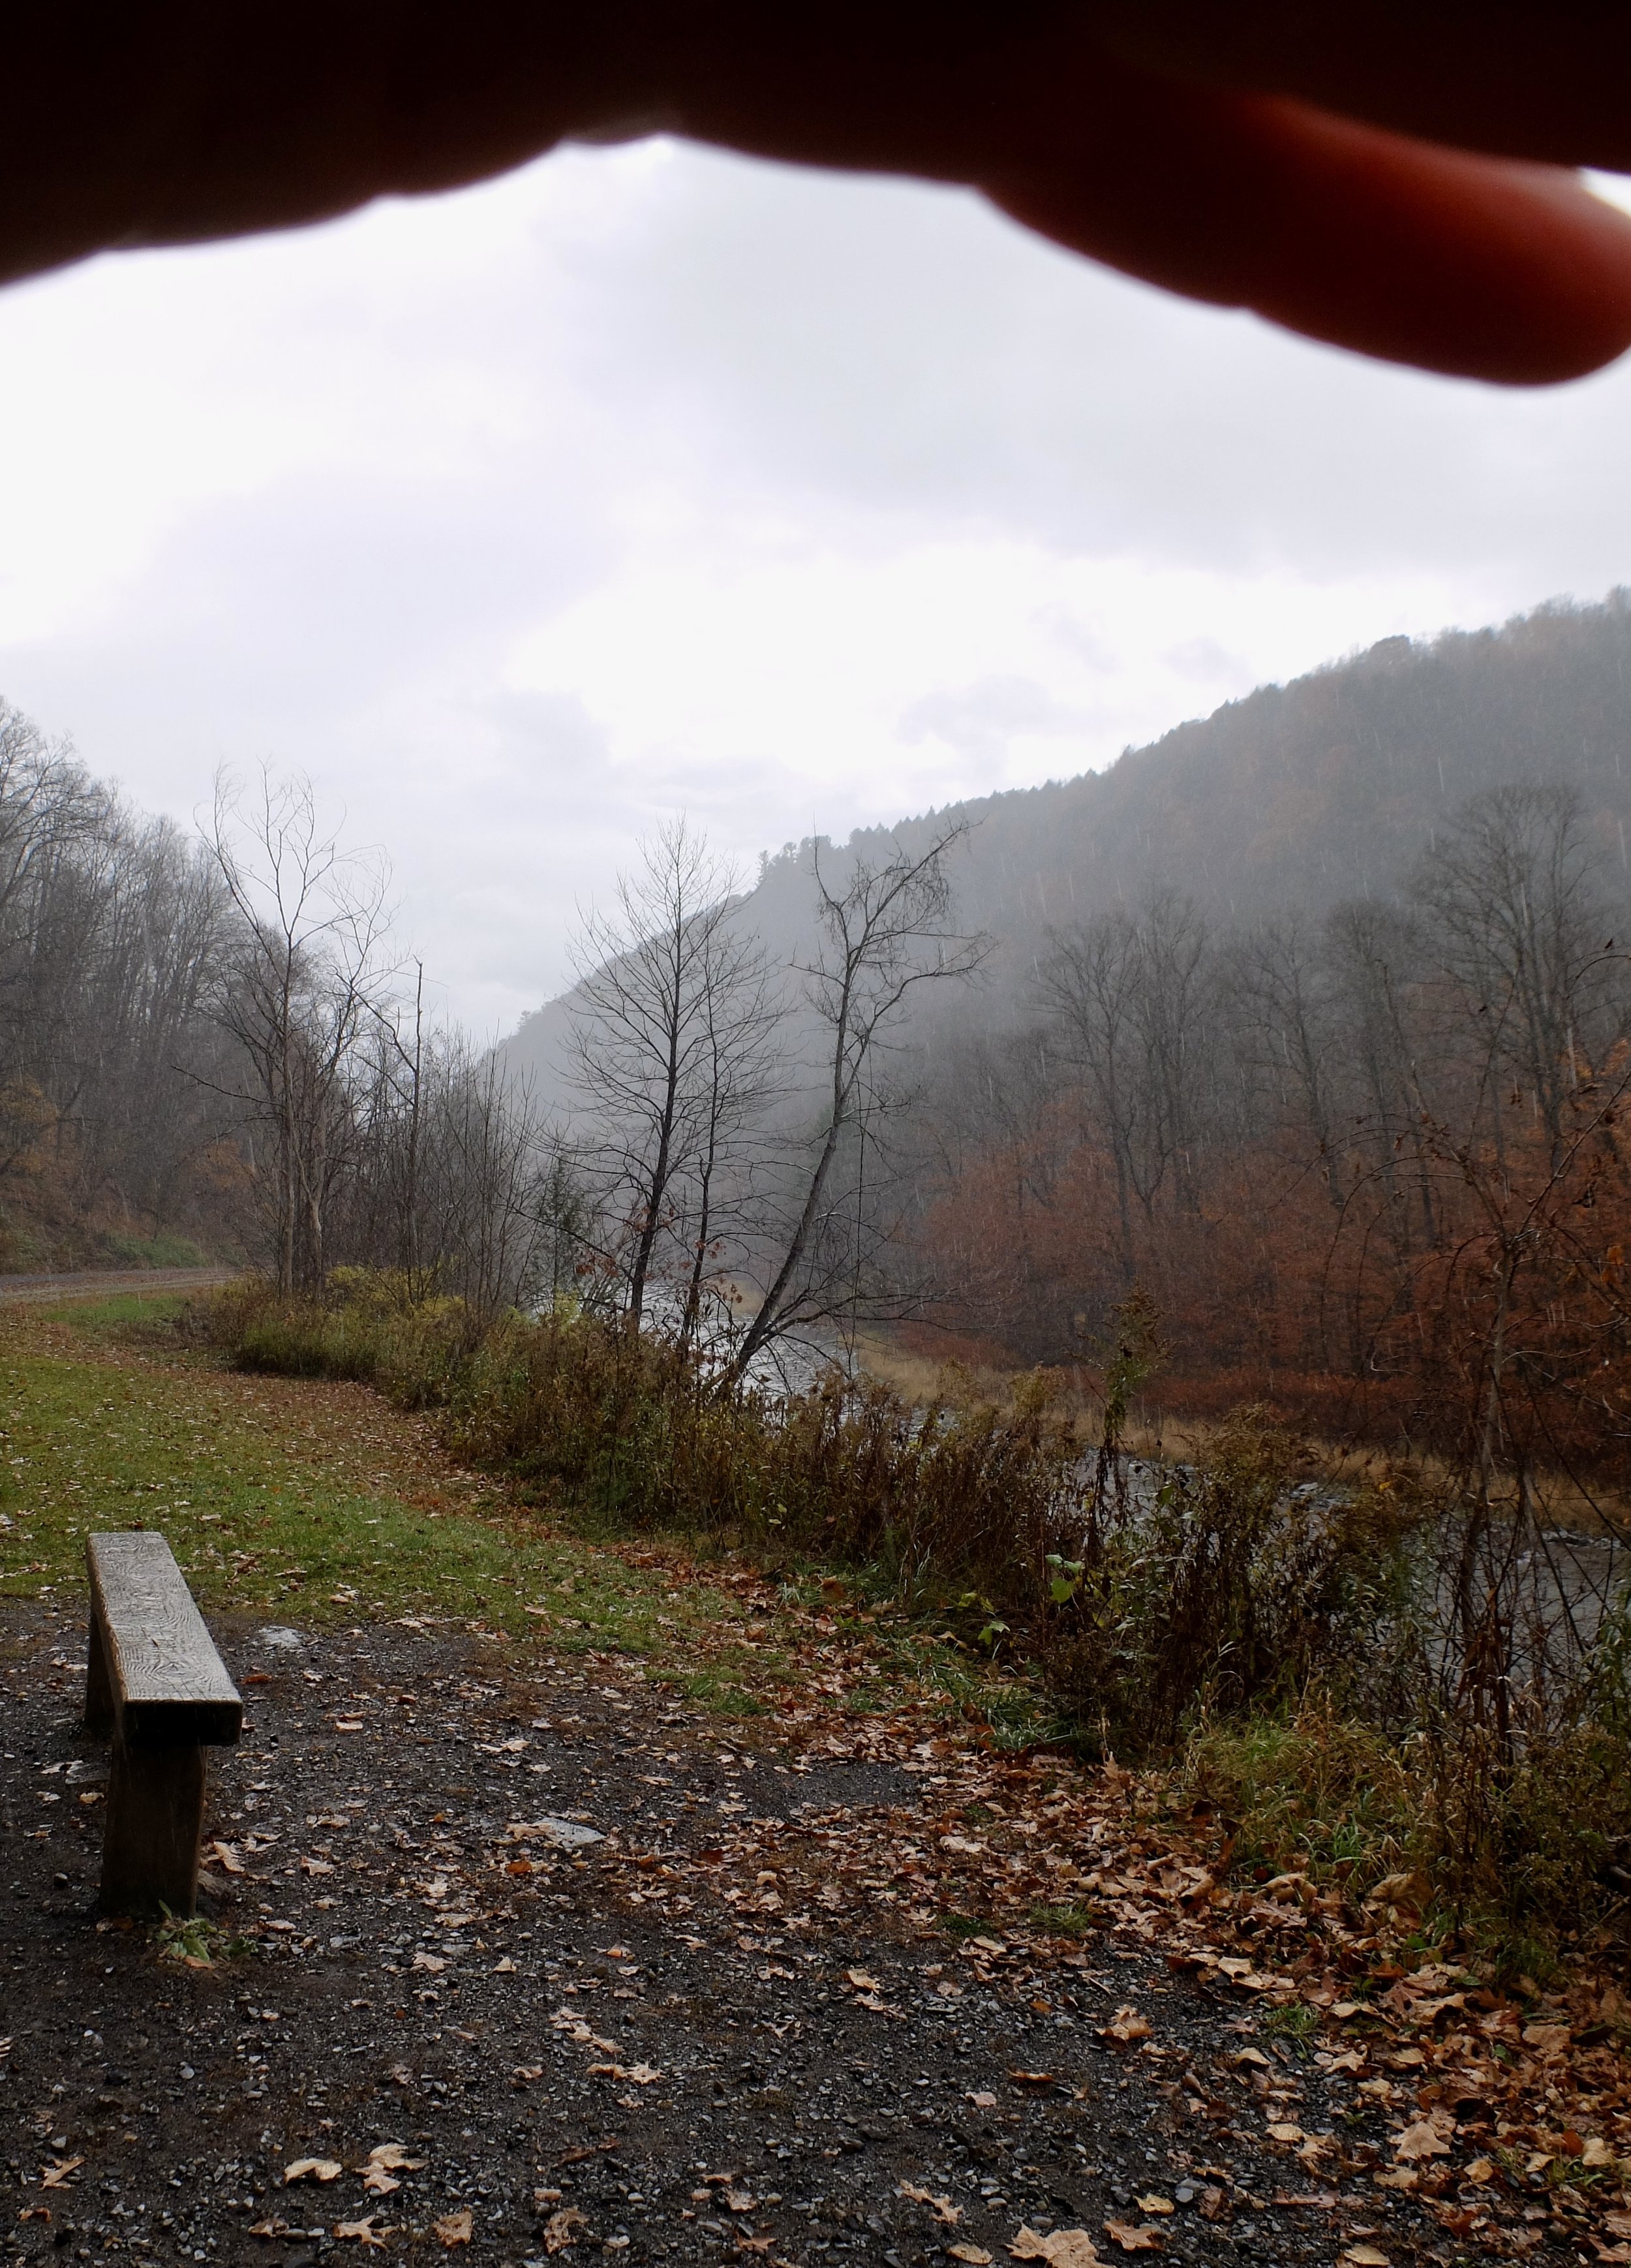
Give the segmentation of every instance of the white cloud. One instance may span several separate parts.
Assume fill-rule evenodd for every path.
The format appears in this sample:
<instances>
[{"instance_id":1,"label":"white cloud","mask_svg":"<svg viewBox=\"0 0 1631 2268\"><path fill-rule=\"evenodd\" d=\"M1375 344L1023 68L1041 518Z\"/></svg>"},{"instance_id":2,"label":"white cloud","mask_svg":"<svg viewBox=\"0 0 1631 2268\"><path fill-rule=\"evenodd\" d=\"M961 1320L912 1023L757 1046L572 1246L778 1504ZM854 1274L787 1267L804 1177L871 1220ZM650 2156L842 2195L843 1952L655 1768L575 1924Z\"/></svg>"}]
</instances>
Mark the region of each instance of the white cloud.
<instances>
[{"instance_id":1,"label":"white cloud","mask_svg":"<svg viewBox=\"0 0 1631 2268\"><path fill-rule=\"evenodd\" d=\"M1384 371L1275 335L1251 319L1180 306L1027 239L962 193L798 173L658 144L611 153L569 151L488 188L265 243L103 261L0 298L0 687L145 799L186 814L205 796L214 763L268 757L310 770L361 837L392 847L409 931L462 1012L490 1028L555 985L574 902L603 888L652 816L684 805L738 853L1091 765L1222 699L1381 635L1486 620L1565 589L1590 595L1631 574L1631 372L1529 397Z\"/></svg>"}]
</instances>

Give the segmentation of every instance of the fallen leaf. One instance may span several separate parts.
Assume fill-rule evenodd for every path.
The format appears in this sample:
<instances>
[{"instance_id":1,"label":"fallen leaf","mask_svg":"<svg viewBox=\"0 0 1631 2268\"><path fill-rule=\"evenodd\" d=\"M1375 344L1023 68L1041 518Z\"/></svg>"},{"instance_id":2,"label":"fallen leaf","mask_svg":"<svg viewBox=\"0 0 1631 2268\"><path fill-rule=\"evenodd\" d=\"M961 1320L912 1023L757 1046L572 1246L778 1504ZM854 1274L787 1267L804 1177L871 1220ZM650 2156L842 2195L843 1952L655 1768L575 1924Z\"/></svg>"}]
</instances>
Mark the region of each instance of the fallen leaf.
<instances>
[{"instance_id":1,"label":"fallen leaf","mask_svg":"<svg viewBox=\"0 0 1631 2268\"><path fill-rule=\"evenodd\" d=\"M85 2162L84 2155L64 2160L57 2160L41 2171L41 2187L45 2189L59 2189L68 2186L71 2174Z\"/></svg>"},{"instance_id":2,"label":"fallen leaf","mask_svg":"<svg viewBox=\"0 0 1631 2268\"><path fill-rule=\"evenodd\" d=\"M617 2053L616 2043L599 2037L584 2021L564 2009L557 2009L551 2018L552 2027L563 2032L578 2044L591 2047L602 2053L613 2056Z\"/></svg>"},{"instance_id":3,"label":"fallen leaf","mask_svg":"<svg viewBox=\"0 0 1631 2268\"><path fill-rule=\"evenodd\" d=\"M545 2225L543 2234L545 2253L551 2256L560 2253L573 2244L579 2231L588 2227L587 2216L577 2209L567 2208L555 2213Z\"/></svg>"},{"instance_id":4,"label":"fallen leaf","mask_svg":"<svg viewBox=\"0 0 1631 2268\"><path fill-rule=\"evenodd\" d=\"M1391 2268L1390 2257L1371 2245L1361 2243L1351 2247L1340 2256L1340 2268Z\"/></svg>"},{"instance_id":5,"label":"fallen leaf","mask_svg":"<svg viewBox=\"0 0 1631 2268\"><path fill-rule=\"evenodd\" d=\"M1369 1899L1365 1902L1367 1905L1405 1905L1419 1910L1424 1909L1431 1896L1430 1885L1424 1875L1412 1872L1392 1874L1377 1884Z\"/></svg>"},{"instance_id":6,"label":"fallen leaf","mask_svg":"<svg viewBox=\"0 0 1631 2268\"><path fill-rule=\"evenodd\" d=\"M1098 2036L1126 2043L1152 2036L1151 2027L1137 2010L1130 2007L1122 2007L1117 2010L1110 2023L1100 2029Z\"/></svg>"},{"instance_id":7,"label":"fallen leaf","mask_svg":"<svg viewBox=\"0 0 1631 2268\"><path fill-rule=\"evenodd\" d=\"M427 2162L423 2158L410 2158L404 2145L393 2141L377 2145L370 2151L366 2163L370 2166L378 2166L392 2171L415 2171L422 2169Z\"/></svg>"},{"instance_id":8,"label":"fallen leaf","mask_svg":"<svg viewBox=\"0 0 1631 2268\"><path fill-rule=\"evenodd\" d=\"M1024 2085L1048 2086L1054 2083L1054 2075L1047 2073L1017 2070L1010 2070L1008 2075L1012 2081Z\"/></svg>"},{"instance_id":9,"label":"fallen leaf","mask_svg":"<svg viewBox=\"0 0 1631 2268\"><path fill-rule=\"evenodd\" d=\"M878 1981L863 1970L849 1969L845 1972L848 1982L858 1992L878 1993L884 1990Z\"/></svg>"},{"instance_id":10,"label":"fallen leaf","mask_svg":"<svg viewBox=\"0 0 1631 2268\"><path fill-rule=\"evenodd\" d=\"M310 2178L325 2184L339 2178L344 2169L339 2161L311 2157L296 2160L285 2167L283 2177L286 2185Z\"/></svg>"},{"instance_id":11,"label":"fallen leaf","mask_svg":"<svg viewBox=\"0 0 1631 2268\"><path fill-rule=\"evenodd\" d=\"M954 2226L962 2218L962 2209L953 2205L949 2198L934 2194L928 2189L907 2181L898 2183L897 2194L909 2200L929 2205L939 2220L944 2225Z\"/></svg>"},{"instance_id":12,"label":"fallen leaf","mask_svg":"<svg viewBox=\"0 0 1631 2268\"><path fill-rule=\"evenodd\" d=\"M419 1949L414 1955L412 1968L416 1971L438 1974L444 1970L447 1965L445 1959Z\"/></svg>"},{"instance_id":13,"label":"fallen leaf","mask_svg":"<svg viewBox=\"0 0 1631 2268\"><path fill-rule=\"evenodd\" d=\"M614 2063L598 2063L588 2066L590 2075L609 2078L645 2087L653 2084L665 2075L660 2069L642 2062L632 2066L626 2066Z\"/></svg>"},{"instance_id":14,"label":"fallen leaf","mask_svg":"<svg viewBox=\"0 0 1631 2268\"><path fill-rule=\"evenodd\" d=\"M1275 2122L1268 2124L1266 2131L1272 2139L1282 2143L1297 2144L1304 2139L1304 2131L1297 2124L1288 2122Z\"/></svg>"},{"instance_id":15,"label":"fallen leaf","mask_svg":"<svg viewBox=\"0 0 1631 2268\"><path fill-rule=\"evenodd\" d=\"M1024 2225L1008 2248L1012 2257L1044 2261L1051 2264L1051 2268L1100 2268L1099 2257L1087 2232L1079 2228L1054 2231L1044 2236Z\"/></svg>"},{"instance_id":16,"label":"fallen leaf","mask_svg":"<svg viewBox=\"0 0 1631 2268\"><path fill-rule=\"evenodd\" d=\"M242 1861L233 1846L217 1839L210 1845L210 1850L224 1871L229 1874L241 1875L245 1871Z\"/></svg>"},{"instance_id":17,"label":"fallen leaf","mask_svg":"<svg viewBox=\"0 0 1631 2268\"><path fill-rule=\"evenodd\" d=\"M332 2232L336 2239L358 2241L364 2248L386 2249L384 2235L375 2230L373 2224L377 2215L371 2214L355 2220L338 2222Z\"/></svg>"},{"instance_id":18,"label":"fallen leaf","mask_svg":"<svg viewBox=\"0 0 1631 2268\"><path fill-rule=\"evenodd\" d=\"M1413 2122L1395 2141L1393 2146L1395 2157L1408 2163L1427 2157L1451 2154L1451 2145L1430 2120L1426 2118Z\"/></svg>"},{"instance_id":19,"label":"fallen leaf","mask_svg":"<svg viewBox=\"0 0 1631 2268\"><path fill-rule=\"evenodd\" d=\"M973 2107L982 2109L995 2108L997 2098L994 2093L985 2090L966 2093L965 2099Z\"/></svg>"},{"instance_id":20,"label":"fallen leaf","mask_svg":"<svg viewBox=\"0 0 1631 2268\"><path fill-rule=\"evenodd\" d=\"M1160 2215L1169 2215L1175 2213L1176 2207L1173 2202L1158 2194L1150 2194L1137 2197L1135 2201L1142 2213Z\"/></svg>"},{"instance_id":21,"label":"fallen leaf","mask_svg":"<svg viewBox=\"0 0 1631 2268\"><path fill-rule=\"evenodd\" d=\"M289 2223L281 2218L268 2218L250 2228L247 2233L256 2238L276 2239L284 2237L290 2234Z\"/></svg>"},{"instance_id":22,"label":"fallen leaf","mask_svg":"<svg viewBox=\"0 0 1631 2268\"><path fill-rule=\"evenodd\" d=\"M1571 2035L1568 2025L1536 2021L1525 2026L1522 2034L1523 2043L1537 2049L1545 2059L1562 2054L1570 2043Z\"/></svg>"},{"instance_id":23,"label":"fallen leaf","mask_svg":"<svg viewBox=\"0 0 1631 2268\"><path fill-rule=\"evenodd\" d=\"M1116 2220L1106 2221L1106 2231L1123 2250L1128 2252L1160 2250L1162 2242L1159 2231L1147 2224L1135 2226Z\"/></svg>"},{"instance_id":24,"label":"fallen leaf","mask_svg":"<svg viewBox=\"0 0 1631 2268\"><path fill-rule=\"evenodd\" d=\"M445 2248L449 2249L472 2242L473 2215L471 2209L465 2208L439 2217L432 2223L433 2232Z\"/></svg>"},{"instance_id":25,"label":"fallen leaf","mask_svg":"<svg viewBox=\"0 0 1631 2268\"><path fill-rule=\"evenodd\" d=\"M365 2191L381 2197L393 2193L401 2186L398 2175L402 2172L422 2170L427 2161L409 2157L403 2145L391 2142L374 2146L363 2167L359 2168Z\"/></svg>"},{"instance_id":26,"label":"fallen leaf","mask_svg":"<svg viewBox=\"0 0 1631 2268\"><path fill-rule=\"evenodd\" d=\"M993 2255L977 2245L971 2242L952 2245L945 2249L949 2257L969 2264L969 2268L992 2268Z\"/></svg>"}]
</instances>

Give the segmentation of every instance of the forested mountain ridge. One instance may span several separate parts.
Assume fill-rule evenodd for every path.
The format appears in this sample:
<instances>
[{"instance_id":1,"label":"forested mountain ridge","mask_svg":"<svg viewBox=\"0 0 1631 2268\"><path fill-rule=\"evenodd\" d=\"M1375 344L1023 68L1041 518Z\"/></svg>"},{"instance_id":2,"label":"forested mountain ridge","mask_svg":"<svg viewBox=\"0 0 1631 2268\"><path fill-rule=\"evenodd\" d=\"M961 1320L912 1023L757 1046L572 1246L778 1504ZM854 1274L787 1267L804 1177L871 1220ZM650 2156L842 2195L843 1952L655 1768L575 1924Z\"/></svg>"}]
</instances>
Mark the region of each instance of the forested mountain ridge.
<instances>
[{"instance_id":1,"label":"forested mountain ridge","mask_svg":"<svg viewBox=\"0 0 1631 2268\"><path fill-rule=\"evenodd\" d=\"M1267 685L1121 757L1109 769L1037 788L1002 792L960 806L974 828L959 888L963 919L1029 953L1046 928L1165 887L1181 891L1216 920L1245 920L1295 904L1314 914L1346 899L1388 893L1452 813L1486 788L1539 780L1573 784L1583 799L1603 850L1620 860L1622 835L1631 823L1631 591L1618 590L1598 605L1550 604L1498 629L1446 632L1427 642L1392 638L1284 685ZM936 814L896 829L907 846Z\"/></svg>"},{"instance_id":2,"label":"forested mountain ridge","mask_svg":"<svg viewBox=\"0 0 1631 2268\"><path fill-rule=\"evenodd\" d=\"M1553 602L1496 628L1385 642L1283 685L1266 686L1124 755L1106 770L980 799L885 829L858 830L832 857L878 855L890 833L908 851L958 815L971 822L967 850L955 863L959 920L997 940L987 989L972 1012L993 1029L1009 1024L1051 929L1169 888L1188 896L1215 922L1228 924L1296 907L1316 916L1348 899L1390 895L1449 817L1480 791L1539 780L1574 786L1598 850L1624 871L1631 830L1631 590L1618 589L1599 603ZM773 958L789 961L810 932L809 845L790 845L765 863L746 913ZM555 1002L527 1019L501 1050L509 1067L555 1092L563 1007Z\"/></svg>"}]
</instances>

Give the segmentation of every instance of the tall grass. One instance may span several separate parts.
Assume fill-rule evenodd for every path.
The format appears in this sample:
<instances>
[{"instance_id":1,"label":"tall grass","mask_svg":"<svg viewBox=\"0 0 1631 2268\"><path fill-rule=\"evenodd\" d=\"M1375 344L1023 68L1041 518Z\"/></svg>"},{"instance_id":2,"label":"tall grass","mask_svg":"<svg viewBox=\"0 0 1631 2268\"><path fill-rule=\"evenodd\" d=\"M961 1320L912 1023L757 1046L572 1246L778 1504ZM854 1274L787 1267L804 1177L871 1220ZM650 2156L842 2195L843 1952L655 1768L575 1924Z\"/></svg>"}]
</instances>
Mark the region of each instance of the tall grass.
<instances>
[{"instance_id":1,"label":"tall grass","mask_svg":"<svg viewBox=\"0 0 1631 2268\"><path fill-rule=\"evenodd\" d=\"M1537 1969L1547 1944L1618 1925L1631 1890L1631 1618L1611 1613L1591 1645L1556 1647L1515 1519L1466 1501L1438 1475L1404 1467L1333 1476L1306 1445L1253 1405L1231 1412L1187 1463L1130 1471L1113 1425L1093 1444L1040 1373L998 1399L943 1382L925 1404L874 1380L831 1377L790 1399L728 1390L672 1344L573 1312L479 1325L459 1300L413 1302L395 1278L337 1275L327 1301L288 1304L254 1288L220 1295L209 1308L209 1332L245 1367L366 1381L404 1405L434 1410L455 1453L509 1475L522 1498L604 1531L682 1533L731 1542L768 1565L859 1568L914 1605L952 1620L966 1643L1024 1661L1084 1740L1163 1767L1187 1800L1203 1798L1224 1816L1241 1859L1309 1874L1362 1903L1381 1882L1421 1877L1422 1927L1488 1942L1506 1960Z\"/></svg>"},{"instance_id":2,"label":"tall grass","mask_svg":"<svg viewBox=\"0 0 1631 2268\"><path fill-rule=\"evenodd\" d=\"M724 1391L694 1359L653 1335L635 1335L586 1314L509 1315L481 1330L456 1300L411 1305L391 1278L337 1277L329 1301L287 1303L255 1288L223 1294L210 1307L212 1336L246 1368L364 1380L406 1406L440 1409L449 1445L470 1460L505 1470L528 1500L631 1531L665 1530L729 1538L772 1559L801 1557L871 1566L908 1588L971 1584L1017 1610L1045 1596L1047 1556L1077 1495L1078 1445L1073 1425L1055 1413L1046 1381L1025 1381L1001 1405L945 1396L917 1408L877 1381L832 1377L787 1401L744 1388Z\"/></svg>"}]
</instances>

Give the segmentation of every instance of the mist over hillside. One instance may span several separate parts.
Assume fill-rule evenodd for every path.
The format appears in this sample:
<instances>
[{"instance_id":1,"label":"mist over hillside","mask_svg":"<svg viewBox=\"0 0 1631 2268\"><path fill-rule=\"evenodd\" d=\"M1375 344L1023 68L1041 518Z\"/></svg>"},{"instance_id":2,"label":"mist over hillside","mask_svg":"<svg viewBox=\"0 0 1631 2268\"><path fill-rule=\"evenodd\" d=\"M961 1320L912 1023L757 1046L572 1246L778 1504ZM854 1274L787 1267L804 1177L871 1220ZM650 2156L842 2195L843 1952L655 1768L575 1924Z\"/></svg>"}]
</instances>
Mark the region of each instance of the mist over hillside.
<instances>
[{"instance_id":1,"label":"mist over hillside","mask_svg":"<svg viewBox=\"0 0 1631 2268\"><path fill-rule=\"evenodd\" d=\"M981 993L959 1004L957 1018L999 1032L1023 1012L1027 983L1052 925L1088 919L1113 902L1135 905L1159 889L1181 892L1223 927L1296 907L1316 916L1348 899L1387 897L1451 814L1480 790L1524 782L1568 783L1580 793L1598 848L1625 869L1631 796L1631 591L1618 588L1599 604L1551 603L1499 627L1416 641L1396 637L1283 686L1268 685L1123 756L1109 769L1029 790L1010 791L952 807L972 823L966 849L956 861L959 914L965 929L988 931L997 942ZM814 902L806 843L768 858L742 912L777 965L789 967L811 944ZM559 1095L564 998L528 1016L500 1050L506 1067L550 1101ZM874 828L820 850L832 872L885 845L885 830ZM893 835L907 849L926 843L949 815L938 811L903 821Z\"/></svg>"}]
</instances>

